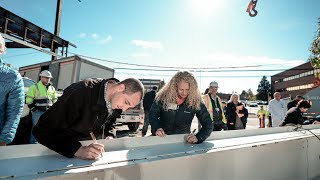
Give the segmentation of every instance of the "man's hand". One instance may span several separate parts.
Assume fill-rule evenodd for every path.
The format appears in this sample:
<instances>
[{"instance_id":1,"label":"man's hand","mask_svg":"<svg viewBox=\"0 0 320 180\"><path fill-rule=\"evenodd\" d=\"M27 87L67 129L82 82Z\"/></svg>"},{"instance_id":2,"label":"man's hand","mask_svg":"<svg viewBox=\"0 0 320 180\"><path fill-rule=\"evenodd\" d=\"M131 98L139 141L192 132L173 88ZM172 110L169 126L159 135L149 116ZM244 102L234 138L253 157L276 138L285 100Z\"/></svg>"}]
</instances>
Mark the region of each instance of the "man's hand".
<instances>
[{"instance_id":1,"label":"man's hand","mask_svg":"<svg viewBox=\"0 0 320 180\"><path fill-rule=\"evenodd\" d=\"M162 137L166 136L166 135L163 129L162 128L158 128L160 129L157 129L156 134L155 132L156 136L158 136Z\"/></svg>"},{"instance_id":2,"label":"man's hand","mask_svg":"<svg viewBox=\"0 0 320 180\"><path fill-rule=\"evenodd\" d=\"M93 143L87 146L81 146L77 151L75 154L75 156L81 159L86 160L93 160L98 159L102 157L102 153L104 152L104 145L99 143Z\"/></svg>"},{"instance_id":3,"label":"man's hand","mask_svg":"<svg viewBox=\"0 0 320 180\"><path fill-rule=\"evenodd\" d=\"M186 136L185 139L187 143L194 144L198 142L198 140L196 136L194 135L196 134L190 134Z\"/></svg>"},{"instance_id":4,"label":"man's hand","mask_svg":"<svg viewBox=\"0 0 320 180\"><path fill-rule=\"evenodd\" d=\"M0 141L0 146L6 146L7 145L6 142L4 142Z\"/></svg>"},{"instance_id":5,"label":"man's hand","mask_svg":"<svg viewBox=\"0 0 320 180\"><path fill-rule=\"evenodd\" d=\"M320 124L320 122L318 121L314 121L313 124Z\"/></svg>"},{"instance_id":6,"label":"man's hand","mask_svg":"<svg viewBox=\"0 0 320 180\"><path fill-rule=\"evenodd\" d=\"M110 140L115 138L112 136L108 136L104 139L109 140Z\"/></svg>"},{"instance_id":7,"label":"man's hand","mask_svg":"<svg viewBox=\"0 0 320 180\"><path fill-rule=\"evenodd\" d=\"M240 113L238 113L238 117L240 118L244 116L244 114Z\"/></svg>"},{"instance_id":8,"label":"man's hand","mask_svg":"<svg viewBox=\"0 0 320 180\"><path fill-rule=\"evenodd\" d=\"M88 78L82 81L84 82L86 86L93 87L93 85L97 84L98 82L98 80L90 78Z\"/></svg>"}]
</instances>

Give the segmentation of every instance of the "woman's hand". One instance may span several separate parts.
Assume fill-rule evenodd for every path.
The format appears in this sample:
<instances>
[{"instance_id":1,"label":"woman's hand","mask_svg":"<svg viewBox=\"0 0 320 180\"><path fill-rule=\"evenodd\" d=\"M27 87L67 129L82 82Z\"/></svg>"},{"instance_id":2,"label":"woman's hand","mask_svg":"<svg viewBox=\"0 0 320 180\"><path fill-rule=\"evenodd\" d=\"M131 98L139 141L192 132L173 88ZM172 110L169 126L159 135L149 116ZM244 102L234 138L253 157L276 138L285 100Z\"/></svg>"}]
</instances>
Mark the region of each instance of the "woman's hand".
<instances>
[{"instance_id":1,"label":"woman's hand","mask_svg":"<svg viewBox=\"0 0 320 180\"><path fill-rule=\"evenodd\" d=\"M198 142L198 140L195 134L192 133L192 134L187 135L185 138L186 142L192 144L194 144Z\"/></svg>"},{"instance_id":2,"label":"woman's hand","mask_svg":"<svg viewBox=\"0 0 320 180\"><path fill-rule=\"evenodd\" d=\"M166 136L166 135L163 129L162 128L158 128L160 129L157 129L156 134L155 132L156 136L158 136L162 137Z\"/></svg>"}]
</instances>

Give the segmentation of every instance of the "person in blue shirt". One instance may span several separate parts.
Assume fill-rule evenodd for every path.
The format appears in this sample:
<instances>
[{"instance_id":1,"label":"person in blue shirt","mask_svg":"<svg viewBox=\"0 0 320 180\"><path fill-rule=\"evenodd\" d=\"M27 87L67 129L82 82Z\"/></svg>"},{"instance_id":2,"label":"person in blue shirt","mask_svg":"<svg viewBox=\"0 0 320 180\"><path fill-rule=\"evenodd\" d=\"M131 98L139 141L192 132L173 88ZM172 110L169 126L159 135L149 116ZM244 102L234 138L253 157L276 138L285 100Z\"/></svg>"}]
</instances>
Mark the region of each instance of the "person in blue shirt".
<instances>
[{"instance_id":1,"label":"person in blue shirt","mask_svg":"<svg viewBox=\"0 0 320 180\"><path fill-rule=\"evenodd\" d=\"M21 114L23 109L25 99L24 90L24 86L23 81L21 76L18 72L7 66L3 62L0 58L0 146L5 146L11 143L15 136L16 131L19 123ZM4 54L6 50L5 44L4 40L0 33L0 54Z\"/></svg>"}]
</instances>

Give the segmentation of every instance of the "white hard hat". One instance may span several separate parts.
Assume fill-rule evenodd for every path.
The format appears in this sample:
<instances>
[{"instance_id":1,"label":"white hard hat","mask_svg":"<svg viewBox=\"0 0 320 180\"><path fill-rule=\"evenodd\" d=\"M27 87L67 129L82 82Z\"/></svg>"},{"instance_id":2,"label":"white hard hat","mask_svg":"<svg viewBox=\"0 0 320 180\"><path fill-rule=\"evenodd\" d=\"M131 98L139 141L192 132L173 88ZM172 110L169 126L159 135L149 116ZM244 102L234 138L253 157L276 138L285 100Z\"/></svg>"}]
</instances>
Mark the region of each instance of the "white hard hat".
<instances>
[{"instance_id":1,"label":"white hard hat","mask_svg":"<svg viewBox=\"0 0 320 180\"><path fill-rule=\"evenodd\" d=\"M47 70L44 70L42 71L41 72L39 75L41 77L53 78L52 77L52 76L51 72Z\"/></svg>"},{"instance_id":2,"label":"white hard hat","mask_svg":"<svg viewBox=\"0 0 320 180\"><path fill-rule=\"evenodd\" d=\"M218 87L218 83L214 81L212 81L209 86L210 87Z\"/></svg>"}]
</instances>

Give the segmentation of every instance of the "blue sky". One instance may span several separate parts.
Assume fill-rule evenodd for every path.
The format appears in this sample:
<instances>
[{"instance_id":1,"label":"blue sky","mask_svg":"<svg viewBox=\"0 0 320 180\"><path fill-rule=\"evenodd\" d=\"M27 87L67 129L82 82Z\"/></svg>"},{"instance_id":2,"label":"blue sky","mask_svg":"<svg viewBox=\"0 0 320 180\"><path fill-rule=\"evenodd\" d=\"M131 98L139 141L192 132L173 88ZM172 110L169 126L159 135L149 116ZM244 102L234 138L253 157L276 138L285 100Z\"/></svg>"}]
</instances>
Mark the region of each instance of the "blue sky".
<instances>
[{"instance_id":1,"label":"blue sky","mask_svg":"<svg viewBox=\"0 0 320 180\"><path fill-rule=\"evenodd\" d=\"M252 19L245 11L250 0L103 0L97 1L81 0L81 3L76 0L64 0L63 5L61 31L60 36L78 46L77 48L69 48L70 52L113 61L147 65L171 66L178 67L203 68L203 72L193 72L196 76L202 91L208 86L209 82L214 80L218 82L220 87L219 91L227 93L234 91L240 92L250 88L255 92L263 74L269 76L278 72L206 72L204 68L237 67L241 66L264 65L254 68L244 68L240 70L261 69L284 69L292 67L307 61L310 54L309 49L317 28L317 20L320 16L319 10L320 0L310 0L306 1L298 0L259 0L257 4L258 15ZM0 0L0 6L18 15L51 32L54 31L56 0ZM18 67L50 60L50 56L31 49L9 49L6 55L2 57L4 61ZM127 77L163 79L167 82L175 72L167 71L137 71L116 69L115 76L122 80ZM100 61L94 61L112 68L147 68L143 67L128 66Z\"/></svg>"}]
</instances>

